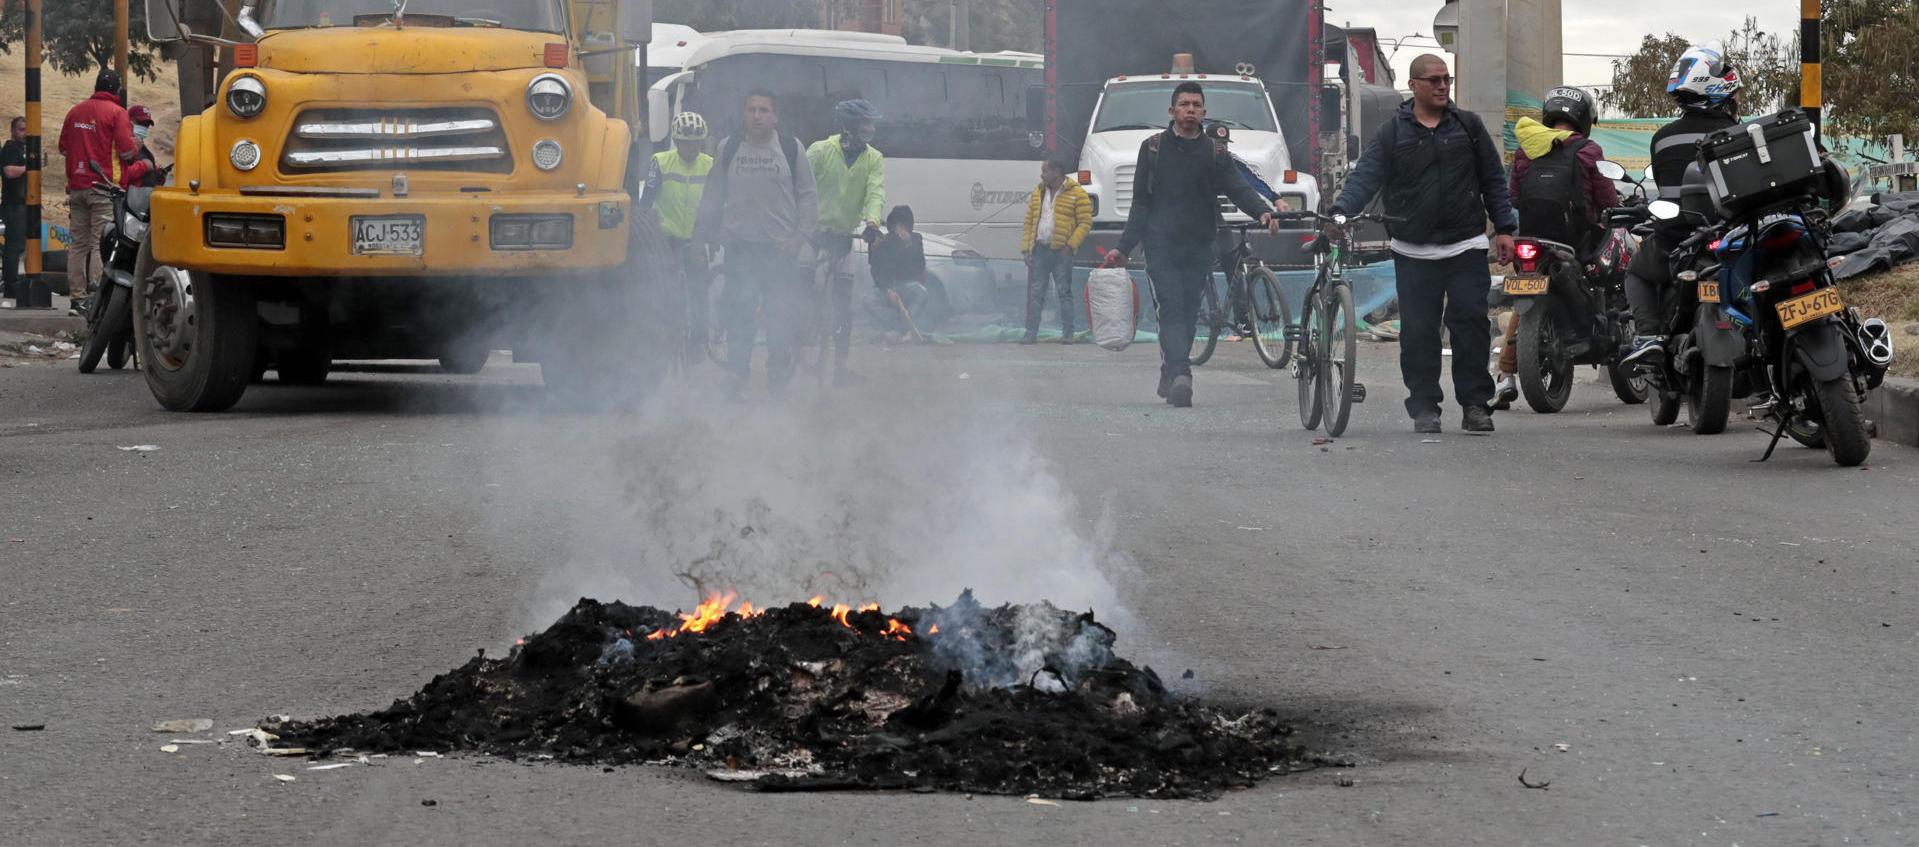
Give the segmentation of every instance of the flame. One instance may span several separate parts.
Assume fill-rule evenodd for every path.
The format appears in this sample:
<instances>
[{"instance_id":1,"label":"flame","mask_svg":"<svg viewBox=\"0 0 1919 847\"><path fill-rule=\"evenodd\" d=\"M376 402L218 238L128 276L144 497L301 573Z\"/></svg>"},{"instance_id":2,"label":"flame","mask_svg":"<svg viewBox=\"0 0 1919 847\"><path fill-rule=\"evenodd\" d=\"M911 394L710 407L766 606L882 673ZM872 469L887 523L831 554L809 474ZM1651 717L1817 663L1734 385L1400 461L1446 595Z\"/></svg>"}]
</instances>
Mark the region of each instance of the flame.
<instances>
[{"instance_id":1,"label":"flame","mask_svg":"<svg viewBox=\"0 0 1919 847\"><path fill-rule=\"evenodd\" d=\"M934 635L939 633L939 627L935 624L936 625L931 625L927 631L927 635Z\"/></svg>"},{"instance_id":2,"label":"flame","mask_svg":"<svg viewBox=\"0 0 1919 847\"><path fill-rule=\"evenodd\" d=\"M824 600L823 595L815 595L806 601L807 605L818 609L822 604Z\"/></svg>"},{"instance_id":3,"label":"flame","mask_svg":"<svg viewBox=\"0 0 1919 847\"><path fill-rule=\"evenodd\" d=\"M880 635L896 638L895 640L904 641L914 633L909 626L896 619L889 618L887 627Z\"/></svg>"},{"instance_id":4,"label":"flame","mask_svg":"<svg viewBox=\"0 0 1919 847\"><path fill-rule=\"evenodd\" d=\"M860 612L877 611L881 608L879 603L875 602L870 602L859 606L856 611Z\"/></svg>"},{"instance_id":5,"label":"flame","mask_svg":"<svg viewBox=\"0 0 1919 847\"><path fill-rule=\"evenodd\" d=\"M837 604L832 608L831 615L840 625L850 628L853 628L848 619L848 615L852 612L851 607L844 604Z\"/></svg>"},{"instance_id":6,"label":"flame","mask_svg":"<svg viewBox=\"0 0 1919 847\"><path fill-rule=\"evenodd\" d=\"M764 614L768 610L754 606L750 601L742 601L736 606L732 606L738 595L730 590L708 596L690 613L677 613L680 623L676 626L662 628L646 634L645 640L655 641L678 636L684 633L701 633L732 615L742 618L753 618ZM839 624L850 629L857 629L850 619L853 614L881 610L879 602L867 602L854 606L843 603L836 603L827 608L825 595L814 595L805 601L808 607L828 610L830 617ZM889 618L886 629L878 635L904 641L914 634L910 626L896 619ZM927 634L937 633L939 627L933 626Z\"/></svg>"}]
</instances>

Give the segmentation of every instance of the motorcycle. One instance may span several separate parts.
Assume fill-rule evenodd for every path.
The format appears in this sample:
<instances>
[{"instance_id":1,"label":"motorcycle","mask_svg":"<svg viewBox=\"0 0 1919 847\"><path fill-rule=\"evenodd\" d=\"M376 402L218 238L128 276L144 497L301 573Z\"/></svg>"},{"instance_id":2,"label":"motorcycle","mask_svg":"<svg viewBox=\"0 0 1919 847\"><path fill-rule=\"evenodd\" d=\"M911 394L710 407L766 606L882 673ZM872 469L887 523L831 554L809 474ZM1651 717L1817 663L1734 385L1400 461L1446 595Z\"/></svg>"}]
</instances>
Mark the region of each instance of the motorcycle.
<instances>
[{"instance_id":1,"label":"motorcycle","mask_svg":"<svg viewBox=\"0 0 1919 847\"><path fill-rule=\"evenodd\" d=\"M1680 240L1671 248L1667 258L1674 283L1667 292L1665 336L1670 337L1664 358L1652 373L1656 393L1649 407L1654 425L1665 426L1676 422L1682 402L1686 409L1689 429L1698 434L1723 433L1730 417L1731 398L1751 395L1756 377L1747 350L1745 332L1727 312L1721 292L1720 267L1708 247L1721 241L1726 227L1697 205L1661 200L1647 205L1648 228L1662 228ZM1695 170L1688 170L1689 192Z\"/></svg>"},{"instance_id":2,"label":"motorcycle","mask_svg":"<svg viewBox=\"0 0 1919 847\"><path fill-rule=\"evenodd\" d=\"M1516 341L1519 385L1527 403L1535 412L1546 414L1561 411L1570 399L1575 365L1604 366L1616 396L1626 404L1644 403L1650 391L1646 379L1620 361L1634 334L1624 292L1625 273L1638 242L1624 226L1607 227L1597 251L1591 257L1580 257L1573 246L1533 236L1515 238L1515 272L1504 279L1503 290L1512 297L1519 322ZM1615 163L1601 161L1601 174L1610 179L1622 179L1626 171Z\"/></svg>"},{"instance_id":3,"label":"motorcycle","mask_svg":"<svg viewBox=\"0 0 1919 847\"><path fill-rule=\"evenodd\" d=\"M86 316L88 336L79 361L79 371L84 374L93 374L104 355L110 369L120 370L133 358L135 349L132 314L132 290L136 261L149 229L149 202L153 188L138 186L123 190L93 162L89 166L101 180L95 186L112 197L111 219L100 239L102 270ZM160 172L163 179L172 170L170 166Z\"/></svg>"}]
</instances>

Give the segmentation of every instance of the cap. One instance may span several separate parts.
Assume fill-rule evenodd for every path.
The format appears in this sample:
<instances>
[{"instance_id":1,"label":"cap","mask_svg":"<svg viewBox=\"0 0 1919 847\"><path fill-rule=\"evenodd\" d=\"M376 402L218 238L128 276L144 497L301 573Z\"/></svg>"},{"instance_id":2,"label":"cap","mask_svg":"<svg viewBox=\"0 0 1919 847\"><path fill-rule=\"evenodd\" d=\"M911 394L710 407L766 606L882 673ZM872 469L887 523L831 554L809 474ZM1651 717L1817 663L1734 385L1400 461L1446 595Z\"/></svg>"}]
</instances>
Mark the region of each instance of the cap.
<instances>
[{"instance_id":1,"label":"cap","mask_svg":"<svg viewBox=\"0 0 1919 847\"><path fill-rule=\"evenodd\" d=\"M145 106L136 104L132 106L128 110L128 114L132 121L136 124L147 126L153 126L155 122L152 116Z\"/></svg>"}]
</instances>

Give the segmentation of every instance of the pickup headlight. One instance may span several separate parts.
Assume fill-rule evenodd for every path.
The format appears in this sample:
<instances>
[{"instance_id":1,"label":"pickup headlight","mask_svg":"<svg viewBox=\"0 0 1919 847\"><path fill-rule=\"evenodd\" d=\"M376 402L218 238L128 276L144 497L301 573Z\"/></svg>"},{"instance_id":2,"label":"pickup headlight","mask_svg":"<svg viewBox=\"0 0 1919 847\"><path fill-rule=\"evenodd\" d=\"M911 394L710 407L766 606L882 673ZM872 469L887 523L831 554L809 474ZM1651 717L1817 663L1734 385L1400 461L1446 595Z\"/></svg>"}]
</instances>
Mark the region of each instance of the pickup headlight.
<instances>
[{"instance_id":1,"label":"pickup headlight","mask_svg":"<svg viewBox=\"0 0 1919 847\"><path fill-rule=\"evenodd\" d=\"M263 113L267 101L265 85L257 76L243 75L235 78L228 88L226 96L226 103L229 110L236 118L249 119Z\"/></svg>"},{"instance_id":2,"label":"pickup headlight","mask_svg":"<svg viewBox=\"0 0 1919 847\"><path fill-rule=\"evenodd\" d=\"M526 99L529 110L538 118L549 121L561 118L569 111L572 98L572 88L565 78L557 74L547 73L535 77L528 85Z\"/></svg>"}]
</instances>

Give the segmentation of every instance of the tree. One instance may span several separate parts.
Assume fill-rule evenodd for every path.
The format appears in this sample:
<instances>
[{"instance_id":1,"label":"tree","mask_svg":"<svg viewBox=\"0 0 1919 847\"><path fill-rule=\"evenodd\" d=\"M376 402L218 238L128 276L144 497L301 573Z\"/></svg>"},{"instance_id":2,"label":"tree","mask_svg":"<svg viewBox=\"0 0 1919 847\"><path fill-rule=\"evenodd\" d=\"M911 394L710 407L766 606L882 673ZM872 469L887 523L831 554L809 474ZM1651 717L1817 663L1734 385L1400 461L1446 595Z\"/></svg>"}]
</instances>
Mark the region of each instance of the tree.
<instances>
[{"instance_id":1,"label":"tree","mask_svg":"<svg viewBox=\"0 0 1919 847\"><path fill-rule=\"evenodd\" d=\"M1919 88L1919 4L1912 0L1828 0L1823 4L1822 25L1824 92L1828 125L1836 132L1880 141L1894 134L1905 134L1909 145L1919 140L1919 103L1913 95Z\"/></svg>"},{"instance_id":2,"label":"tree","mask_svg":"<svg viewBox=\"0 0 1919 847\"><path fill-rule=\"evenodd\" d=\"M1744 88L1739 96L1743 110L1749 114L1769 113L1796 102L1800 76L1797 57L1797 42L1759 29L1756 18L1746 17L1741 27L1722 40L1730 57L1740 72ZM1685 38L1669 32L1661 37L1645 35L1638 51L1628 58L1615 60L1612 89L1601 97L1605 105L1634 117L1659 117L1672 115L1674 104L1665 89L1673 67L1691 42Z\"/></svg>"},{"instance_id":3,"label":"tree","mask_svg":"<svg viewBox=\"0 0 1919 847\"><path fill-rule=\"evenodd\" d=\"M45 62L55 71L68 75L82 74L95 68L112 68L114 52L114 0L58 0L42 4L42 34ZM158 46L146 38L145 4L134 0L129 8L129 73L151 82L158 77ZM8 0L4 14L0 14L0 49L11 54L11 45L25 39L25 2Z\"/></svg>"}]
</instances>

